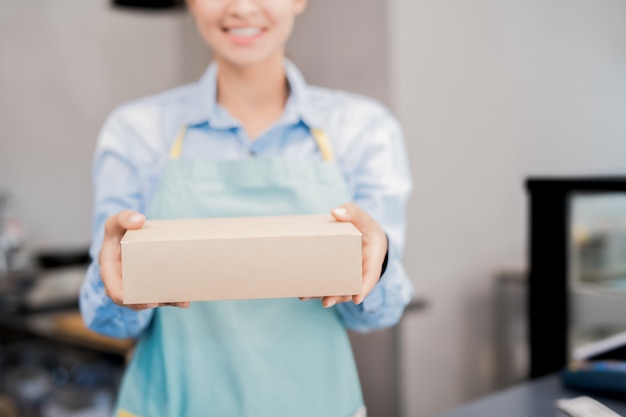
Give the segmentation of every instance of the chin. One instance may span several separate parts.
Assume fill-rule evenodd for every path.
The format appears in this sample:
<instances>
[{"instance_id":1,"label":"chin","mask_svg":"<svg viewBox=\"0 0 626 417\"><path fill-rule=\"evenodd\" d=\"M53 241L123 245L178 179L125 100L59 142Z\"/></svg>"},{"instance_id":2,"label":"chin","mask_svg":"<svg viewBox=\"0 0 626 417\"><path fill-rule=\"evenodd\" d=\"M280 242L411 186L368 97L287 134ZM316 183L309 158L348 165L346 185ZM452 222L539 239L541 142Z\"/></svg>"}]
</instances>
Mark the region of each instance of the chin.
<instances>
[{"instance_id":1,"label":"chin","mask_svg":"<svg viewBox=\"0 0 626 417\"><path fill-rule=\"evenodd\" d=\"M270 53L267 51L261 51L244 50L240 51L229 51L226 53L215 53L215 57L218 62L223 62L236 67L243 68L259 65L273 60L277 57L275 53Z\"/></svg>"}]
</instances>

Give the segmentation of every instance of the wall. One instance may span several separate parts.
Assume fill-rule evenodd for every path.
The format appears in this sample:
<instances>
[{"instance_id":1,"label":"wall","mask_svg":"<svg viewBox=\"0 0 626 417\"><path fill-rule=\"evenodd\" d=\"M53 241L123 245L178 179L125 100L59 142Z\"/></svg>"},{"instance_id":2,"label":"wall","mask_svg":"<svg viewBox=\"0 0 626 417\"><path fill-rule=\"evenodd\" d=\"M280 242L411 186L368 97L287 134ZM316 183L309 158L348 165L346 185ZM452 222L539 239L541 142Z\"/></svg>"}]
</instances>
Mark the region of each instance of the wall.
<instances>
[{"instance_id":1,"label":"wall","mask_svg":"<svg viewBox=\"0 0 626 417\"><path fill-rule=\"evenodd\" d=\"M390 33L387 23L388 5L380 0L311 0L308 5L307 10L299 17L287 48L287 55L297 63L310 84L345 90L367 95L389 105L390 89L389 37Z\"/></svg>"},{"instance_id":2,"label":"wall","mask_svg":"<svg viewBox=\"0 0 626 417\"><path fill-rule=\"evenodd\" d=\"M14 196L31 245L37 247L86 245L90 238L91 187L90 182L91 159L98 132L107 114L119 103L178 85L197 76L198 56L203 54L196 47L193 57L187 58L194 41L186 26L190 26L187 16L179 12L143 14L111 9L107 0L93 1L67 0L61 3L53 0L37 0L26 2L0 2L0 123L4 130L0 138L0 188L11 192Z\"/></svg>"},{"instance_id":3,"label":"wall","mask_svg":"<svg viewBox=\"0 0 626 417\"><path fill-rule=\"evenodd\" d=\"M504 2L493 0L394 0L390 5L392 105L405 128L416 185L410 208L407 266L419 290L428 297L432 307L424 314L408 317L405 323L405 381L408 416L426 417L487 392L493 388L492 291L494 273L503 268L523 268L526 261L526 197L523 180L529 175L559 174L626 173L626 3L620 0L572 1L521 0Z\"/></svg>"}]
</instances>

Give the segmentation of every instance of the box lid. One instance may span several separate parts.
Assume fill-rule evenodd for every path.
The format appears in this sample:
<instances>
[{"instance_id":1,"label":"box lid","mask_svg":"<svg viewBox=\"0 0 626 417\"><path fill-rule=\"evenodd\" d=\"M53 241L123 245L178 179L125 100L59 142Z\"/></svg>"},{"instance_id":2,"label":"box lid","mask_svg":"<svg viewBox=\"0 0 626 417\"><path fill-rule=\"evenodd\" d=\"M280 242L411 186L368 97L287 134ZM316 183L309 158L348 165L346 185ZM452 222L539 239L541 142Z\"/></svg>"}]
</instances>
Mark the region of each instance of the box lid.
<instances>
[{"instance_id":1,"label":"box lid","mask_svg":"<svg viewBox=\"0 0 626 417\"><path fill-rule=\"evenodd\" d=\"M326 236L339 235L362 236L359 231L351 222L337 222L330 214L314 215L276 216L221 218L147 220L142 228L138 230L128 230L120 243L202 240L209 239L241 239L262 237L266 238L279 237Z\"/></svg>"}]
</instances>

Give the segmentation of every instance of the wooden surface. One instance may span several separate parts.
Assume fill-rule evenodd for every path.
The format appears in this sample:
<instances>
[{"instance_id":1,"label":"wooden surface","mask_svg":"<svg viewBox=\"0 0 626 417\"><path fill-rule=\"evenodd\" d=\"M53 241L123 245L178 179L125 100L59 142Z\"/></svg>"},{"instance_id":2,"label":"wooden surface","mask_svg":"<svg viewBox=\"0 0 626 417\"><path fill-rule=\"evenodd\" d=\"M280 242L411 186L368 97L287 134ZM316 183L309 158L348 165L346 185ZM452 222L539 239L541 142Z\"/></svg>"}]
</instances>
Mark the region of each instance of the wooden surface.
<instances>
[{"instance_id":1,"label":"wooden surface","mask_svg":"<svg viewBox=\"0 0 626 417\"><path fill-rule=\"evenodd\" d=\"M124 355L130 351L134 344L132 340L128 339L117 339L101 335L90 330L86 327L79 312L70 312L56 315L53 319L54 329L60 337L71 339L78 343L84 343L92 347L100 348L103 350Z\"/></svg>"}]
</instances>

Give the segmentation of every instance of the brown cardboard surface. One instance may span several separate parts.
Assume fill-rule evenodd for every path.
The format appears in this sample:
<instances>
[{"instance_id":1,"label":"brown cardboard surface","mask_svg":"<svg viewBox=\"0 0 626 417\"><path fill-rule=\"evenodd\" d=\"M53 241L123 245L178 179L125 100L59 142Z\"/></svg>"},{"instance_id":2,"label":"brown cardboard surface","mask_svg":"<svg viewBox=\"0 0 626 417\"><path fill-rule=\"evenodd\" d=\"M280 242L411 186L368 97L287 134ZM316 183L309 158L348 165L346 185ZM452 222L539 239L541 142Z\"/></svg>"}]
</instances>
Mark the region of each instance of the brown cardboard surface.
<instances>
[{"instance_id":1,"label":"brown cardboard surface","mask_svg":"<svg viewBox=\"0 0 626 417\"><path fill-rule=\"evenodd\" d=\"M187 301L349 295L360 293L362 284L361 234L351 223L337 222L329 215L255 217L166 220L147 220L141 230L128 230L121 242L124 298L125 304Z\"/></svg>"}]
</instances>

